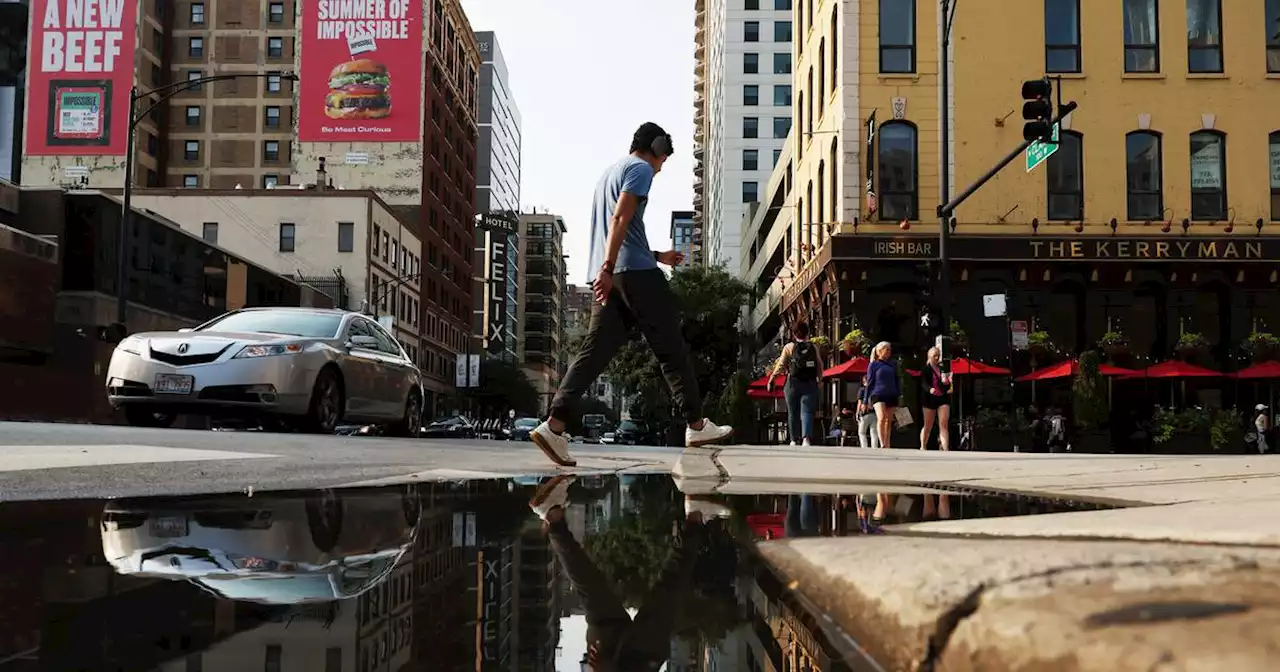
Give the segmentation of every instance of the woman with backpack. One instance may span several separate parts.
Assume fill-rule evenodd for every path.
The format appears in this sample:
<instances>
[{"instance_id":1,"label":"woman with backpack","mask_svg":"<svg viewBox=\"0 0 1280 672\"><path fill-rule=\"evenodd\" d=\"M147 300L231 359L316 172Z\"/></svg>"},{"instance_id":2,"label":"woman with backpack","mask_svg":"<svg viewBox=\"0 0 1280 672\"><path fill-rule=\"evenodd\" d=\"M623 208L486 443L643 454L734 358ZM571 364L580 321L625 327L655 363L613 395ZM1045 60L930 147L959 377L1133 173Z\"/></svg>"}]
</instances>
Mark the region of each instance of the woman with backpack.
<instances>
[{"instance_id":1,"label":"woman with backpack","mask_svg":"<svg viewBox=\"0 0 1280 672\"><path fill-rule=\"evenodd\" d=\"M810 333L808 323L800 322L792 327L793 341L785 345L766 382L766 388L771 392L773 388L773 379L786 369L787 375L784 391L788 412L788 427L791 445L797 445L798 440L802 446L810 446L815 435L815 416L820 394L820 387L824 366L818 347L809 340Z\"/></svg>"}]
</instances>

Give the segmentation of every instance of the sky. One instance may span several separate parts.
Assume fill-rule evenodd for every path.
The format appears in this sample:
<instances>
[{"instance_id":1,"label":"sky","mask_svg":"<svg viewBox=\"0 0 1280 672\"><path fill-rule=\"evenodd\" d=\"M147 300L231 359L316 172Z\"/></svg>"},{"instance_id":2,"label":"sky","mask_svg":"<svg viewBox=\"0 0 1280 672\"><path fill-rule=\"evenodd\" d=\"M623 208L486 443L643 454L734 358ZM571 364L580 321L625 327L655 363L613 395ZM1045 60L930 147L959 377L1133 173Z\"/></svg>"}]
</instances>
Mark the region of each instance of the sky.
<instances>
[{"instance_id":1,"label":"sky","mask_svg":"<svg viewBox=\"0 0 1280 672\"><path fill-rule=\"evenodd\" d=\"M563 216L566 226L565 246L570 284L584 284L595 269L587 269L591 202L594 188L604 170L627 153L633 132L642 122L655 121L672 135L676 151L655 180L644 219L651 248L670 249L670 212L693 209L693 134L694 2L684 0L460 0L474 31L494 31L509 71L509 84L522 117L522 209L536 208Z\"/></svg>"}]
</instances>

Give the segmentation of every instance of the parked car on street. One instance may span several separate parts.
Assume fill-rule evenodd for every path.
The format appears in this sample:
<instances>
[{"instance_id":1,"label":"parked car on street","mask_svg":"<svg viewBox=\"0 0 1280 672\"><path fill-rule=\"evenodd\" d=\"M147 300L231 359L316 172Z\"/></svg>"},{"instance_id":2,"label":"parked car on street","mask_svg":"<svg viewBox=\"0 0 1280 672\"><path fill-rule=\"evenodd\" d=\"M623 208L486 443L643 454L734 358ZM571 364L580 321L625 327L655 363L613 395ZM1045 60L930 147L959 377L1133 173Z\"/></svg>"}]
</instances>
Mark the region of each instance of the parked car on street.
<instances>
[{"instance_id":1,"label":"parked car on street","mask_svg":"<svg viewBox=\"0 0 1280 672\"><path fill-rule=\"evenodd\" d=\"M615 443L625 445L646 445L653 442L653 437L646 424L630 420L622 420L615 432Z\"/></svg>"},{"instance_id":2,"label":"parked car on street","mask_svg":"<svg viewBox=\"0 0 1280 672\"><path fill-rule=\"evenodd\" d=\"M423 395L420 371L396 339L374 320L357 313L328 309L294 308L252 308L229 312L197 327L173 332L149 332L130 335L117 345L106 374L107 395L112 406L121 409L131 426L170 427L178 414L264 418L317 433L331 434L342 424L376 424L388 426L396 436L413 436L420 426Z\"/></svg>"},{"instance_id":3,"label":"parked car on street","mask_svg":"<svg viewBox=\"0 0 1280 672\"><path fill-rule=\"evenodd\" d=\"M540 424L540 420L536 418L517 418L513 423L512 427L504 431L508 440L515 441L530 441L530 432Z\"/></svg>"},{"instance_id":4,"label":"parked car on street","mask_svg":"<svg viewBox=\"0 0 1280 672\"><path fill-rule=\"evenodd\" d=\"M422 429L420 436L424 438L476 438L476 426L466 417L459 415L441 417Z\"/></svg>"}]
</instances>

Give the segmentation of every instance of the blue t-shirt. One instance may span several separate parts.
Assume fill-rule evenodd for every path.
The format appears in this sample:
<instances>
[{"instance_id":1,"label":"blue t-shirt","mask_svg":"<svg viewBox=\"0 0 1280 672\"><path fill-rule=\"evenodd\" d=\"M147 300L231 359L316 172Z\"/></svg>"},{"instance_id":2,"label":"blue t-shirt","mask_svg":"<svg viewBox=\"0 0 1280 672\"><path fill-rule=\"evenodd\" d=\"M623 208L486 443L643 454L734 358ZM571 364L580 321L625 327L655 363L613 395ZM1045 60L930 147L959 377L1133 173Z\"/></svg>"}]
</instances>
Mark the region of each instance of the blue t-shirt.
<instances>
[{"instance_id":1,"label":"blue t-shirt","mask_svg":"<svg viewBox=\"0 0 1280 672\"><path fill-rule=\"evenodd\" d=\"M590 257L587 282L592 283L604 264L610 224L621 195L625 192L633 194L639 202L628 226L627 233L615 264L614 273L653 269L658 267L648 243L643 219L654 174L652 167L645 160L629 155L607 169L597 185L593 203L590 237Z\"/></svg>"}]
</instances>

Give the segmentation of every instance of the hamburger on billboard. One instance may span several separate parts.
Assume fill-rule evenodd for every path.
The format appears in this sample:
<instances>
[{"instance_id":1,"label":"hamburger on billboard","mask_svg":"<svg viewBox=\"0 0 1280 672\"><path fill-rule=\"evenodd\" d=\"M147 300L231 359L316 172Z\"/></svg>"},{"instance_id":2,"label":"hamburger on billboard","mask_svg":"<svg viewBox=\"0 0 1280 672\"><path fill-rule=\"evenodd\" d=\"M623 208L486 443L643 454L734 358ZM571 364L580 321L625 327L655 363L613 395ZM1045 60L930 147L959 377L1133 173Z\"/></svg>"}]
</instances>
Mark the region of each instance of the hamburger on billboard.
<instances>
[{"instance_id":1,"label":"hamburger on billboard","mask_svg":"<svg viewBox=\"0 0 1280 672\"><path fill-rule=\"evenodd\" d=\"M33 0L30 4L30 33L27 78L27 107L25 155L122 155L126 154L129 97L135 70L135 41L138 0Z\"/></svg>"},{"instance_id":2,"label":"hamburger on billboard","mask_svg":"<svg viewBox=\"0 0 1280 672\"><path fill-rule=\"evenodd\" d=\"M316 0L303 4L301 57L298 108L299 141L307 142L409 142L421 139L422 33L422 0Z\"/></svg>"}]
</instances>

